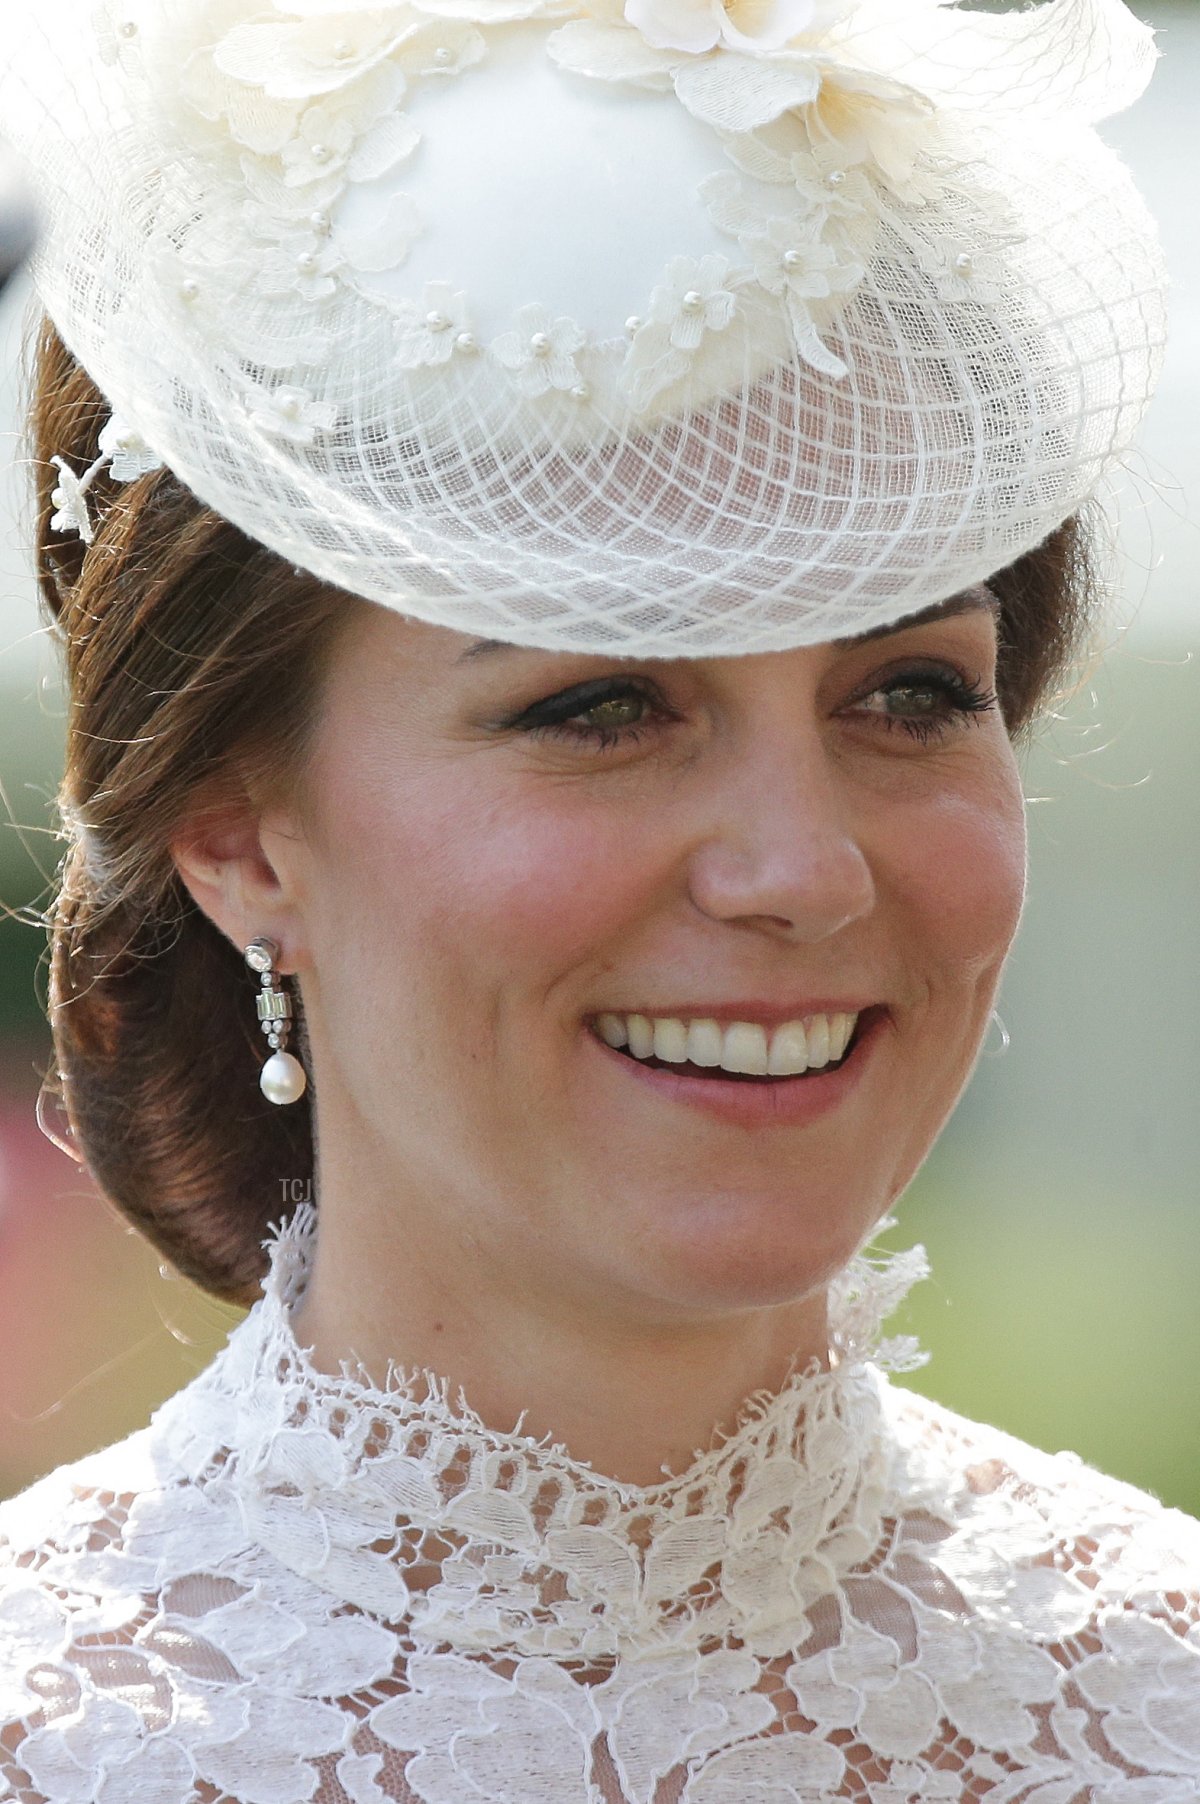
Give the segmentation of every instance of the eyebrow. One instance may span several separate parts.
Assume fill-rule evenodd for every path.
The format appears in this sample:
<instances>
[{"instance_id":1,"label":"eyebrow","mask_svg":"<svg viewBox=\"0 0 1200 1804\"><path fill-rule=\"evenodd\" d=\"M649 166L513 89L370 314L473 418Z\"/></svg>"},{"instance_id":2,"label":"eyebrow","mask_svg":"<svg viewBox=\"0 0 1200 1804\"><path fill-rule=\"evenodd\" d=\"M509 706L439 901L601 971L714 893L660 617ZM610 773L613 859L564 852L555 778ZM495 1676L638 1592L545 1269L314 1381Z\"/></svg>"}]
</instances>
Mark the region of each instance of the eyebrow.
<instances>
[{"instance_id":1,"label":"eyebrow","mask_svg":"<svg viewBox=\"0 0 1200 1804\"><path fill-rule=\"evenodd\" d=\"M455 660L455 664L461 664L470 660L496 652L529 650L533 648L506 641L485 638L477 641L461 653Z\"/></svg>"},{"instance_id":2,"label":"eyebrow","mask_svg":"<svg viewBox=\"0 0 1200 1804\"><path fill-rule=\"evenodd\" d=\"M983 583L952 597L860 634L839 637L832 642L846 646L853 646L921 626L952 618L982 609L999 614L999 601ZM527 651L538 649L508 641L484 638L477 641L461 653L455 661L459 664L498 652Z\"/></svg>"},{"instance_id":3,"label":"eyebrow","mask_svg":"<svg viewBox=\"0 0 1200 1804\"><path fill-rule=\"evenodd\" d=\"M862 633L838 638L833 643L851 646L981 610L989 611L998 619L1000 612L1000 602L994 593L985 584L980 583L946 600Z\"/></svg>"}]
</instances>

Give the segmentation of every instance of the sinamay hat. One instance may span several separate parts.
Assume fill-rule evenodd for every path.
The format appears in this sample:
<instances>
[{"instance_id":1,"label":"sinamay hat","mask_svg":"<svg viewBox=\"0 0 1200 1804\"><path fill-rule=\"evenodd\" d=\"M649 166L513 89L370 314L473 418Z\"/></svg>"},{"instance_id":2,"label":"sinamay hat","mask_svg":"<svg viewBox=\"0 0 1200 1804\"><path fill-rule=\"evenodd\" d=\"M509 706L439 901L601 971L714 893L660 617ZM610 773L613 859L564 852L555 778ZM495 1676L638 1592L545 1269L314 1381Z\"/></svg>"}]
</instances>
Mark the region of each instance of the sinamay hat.
<instances>
[{"instance_id":1,"label":"sinamay hat","mask_svg":"<svg viewBox=\"0 0 1200 1804\"><path fill-rule=\"evenodd\" d=\"M1155 57L1151 33L1116 0L1059 0L998 14L922 0L427 0L61 0L15 22L0 57L0 126L26 161L44 216L34 276L48 313L115 410L100 451L122 479L163 461L206 503L296 565L419 619L529 645L645 656L764 651L865 631L963 589L1037 544L1078 506L1129 445L1161 362L1164 279L1153 225L1126 171L1093 126L1143 91ZM61 521L90 531L83 474L64 468Z\"/></svg>"}]
</instances>

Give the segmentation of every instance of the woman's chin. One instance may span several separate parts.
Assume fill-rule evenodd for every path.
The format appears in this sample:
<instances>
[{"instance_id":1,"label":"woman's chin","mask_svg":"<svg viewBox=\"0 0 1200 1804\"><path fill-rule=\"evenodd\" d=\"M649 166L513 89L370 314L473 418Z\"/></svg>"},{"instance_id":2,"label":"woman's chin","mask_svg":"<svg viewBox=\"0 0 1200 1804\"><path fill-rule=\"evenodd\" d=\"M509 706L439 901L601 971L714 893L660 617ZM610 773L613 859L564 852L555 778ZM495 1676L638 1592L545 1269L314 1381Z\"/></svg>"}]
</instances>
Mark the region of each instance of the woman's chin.
<instances>
[{"instance_id":1,"label":"woman's chin","mask_svg":"<svg viewBox=\"0 0 1200 1804\"><path fill-rule=\"evenodd\" d=\"M629 1257L629 1283L639 1292L683 1313L761 1309L797 1301L823 1289L848 1262L886 1210L886 1202L865 1211L861 1199L805 1197L800 1208L794 1188L733 1195L692 1194L670 1207L648 1208L641 1217L635 1255Z\"/></svg>"}]
</instances>

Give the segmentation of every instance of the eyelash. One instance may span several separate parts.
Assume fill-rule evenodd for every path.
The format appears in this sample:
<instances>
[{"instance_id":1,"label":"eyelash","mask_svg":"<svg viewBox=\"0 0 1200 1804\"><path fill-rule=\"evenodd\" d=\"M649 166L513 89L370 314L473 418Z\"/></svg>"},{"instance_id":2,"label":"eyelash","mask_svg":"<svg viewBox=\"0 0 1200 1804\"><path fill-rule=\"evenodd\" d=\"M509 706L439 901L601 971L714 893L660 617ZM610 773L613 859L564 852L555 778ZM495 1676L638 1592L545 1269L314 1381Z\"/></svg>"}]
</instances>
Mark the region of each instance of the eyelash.
<instances>
[{"instance_id":1,"label":"eyelash","mask_svg":"<svg viewBox=\"0 0 1200 1804\"><path fill-rule=\"evenodd\" d=\"M632 696L646 703L657 714L659 722L676 718L657 698L653 692L630 680L613 678L579 686L526 711L517 724L533 738L553 737L604 751L619 745L638 743L655 722L641 721L618 727L572 725L579 716L592 712L606 702ZM878 715L887 732L899 727L924 746L953 728L964 726L997 706L996 693L984 688L980 680L948 669L921 668L895 673L867 694L894 694L904 690L937 692L947 701L949 712L937 718ZM558 708L556 716L547 712Z\"/></svg>"}]
</instances>

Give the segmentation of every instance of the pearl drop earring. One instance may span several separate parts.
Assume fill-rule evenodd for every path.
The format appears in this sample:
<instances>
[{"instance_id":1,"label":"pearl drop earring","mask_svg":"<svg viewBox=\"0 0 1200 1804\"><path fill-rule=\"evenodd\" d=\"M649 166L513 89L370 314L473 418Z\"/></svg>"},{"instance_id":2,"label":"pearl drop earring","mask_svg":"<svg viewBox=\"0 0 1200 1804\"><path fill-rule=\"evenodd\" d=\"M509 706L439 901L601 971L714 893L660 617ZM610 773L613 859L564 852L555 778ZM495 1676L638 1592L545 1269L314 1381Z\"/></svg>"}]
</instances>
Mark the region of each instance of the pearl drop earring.
<instances>
[{"instance_id":1,"label":"pearl drop earring","mask_svg":"<svg viewBox=\"0 0 1200 1804\"><path fill-rule=\"evenodd\" d=\"M260 976L261 987L257 999L257 1012L261 1029L267 1036L273 1054L265 1061L260 1074L260 1088L266 1098L277 1105L296 1102L305 1093L307 1078L303 1066L285 1047L293 1012L291 996L283 987L275 988L273 968L281 955L278 943L268 937L257 937L246 946L244 954L247 965Z\"/></svg>"}]
</instances>

